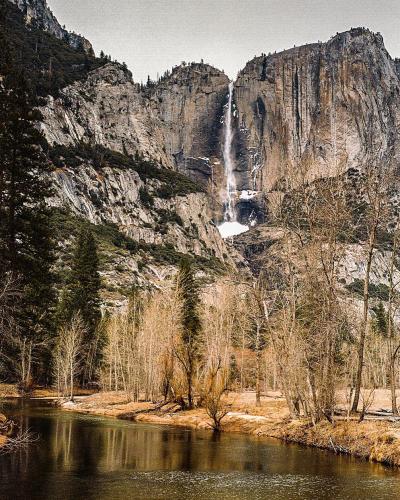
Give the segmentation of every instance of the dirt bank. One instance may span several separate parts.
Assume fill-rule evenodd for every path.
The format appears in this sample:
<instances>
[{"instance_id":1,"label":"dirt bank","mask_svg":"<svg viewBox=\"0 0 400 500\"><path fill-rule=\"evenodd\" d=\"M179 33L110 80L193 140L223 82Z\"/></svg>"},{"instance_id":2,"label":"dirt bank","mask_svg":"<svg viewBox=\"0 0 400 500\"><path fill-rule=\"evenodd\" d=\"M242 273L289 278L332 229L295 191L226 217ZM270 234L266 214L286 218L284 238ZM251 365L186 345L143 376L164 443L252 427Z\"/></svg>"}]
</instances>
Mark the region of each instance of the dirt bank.
<instances>
[{"instance_id":1,"label":"dirt bank","mask_svg":"<svg viewBox=\"0 0 400 500\"><path fill-rule=\"evenodd\" d=\"M242 395L230 395L230 410L223 421L223 431L247 433L261 437L272 437L289 442L326 449L336 453L345 453L361 458L396 466L400 466L400 423L387 420L367 420L360 423L355 420L338 419L333 425L327 422L321 422L314 427L306 421L290 421L285 401L278 393L271 393L263 397L261 407L254 406L254 393L246 393ZM77 397L74 403L65 403L64 408L70 411L121 418L133 421L187 427L197 429L211 429L211 421L204 409L177 412L173 405L167 406L161 410L155 410L155 406L150 403L137 403L127 402L123 392L101 393L85 397Z\"/></svg>"}]
</instances>

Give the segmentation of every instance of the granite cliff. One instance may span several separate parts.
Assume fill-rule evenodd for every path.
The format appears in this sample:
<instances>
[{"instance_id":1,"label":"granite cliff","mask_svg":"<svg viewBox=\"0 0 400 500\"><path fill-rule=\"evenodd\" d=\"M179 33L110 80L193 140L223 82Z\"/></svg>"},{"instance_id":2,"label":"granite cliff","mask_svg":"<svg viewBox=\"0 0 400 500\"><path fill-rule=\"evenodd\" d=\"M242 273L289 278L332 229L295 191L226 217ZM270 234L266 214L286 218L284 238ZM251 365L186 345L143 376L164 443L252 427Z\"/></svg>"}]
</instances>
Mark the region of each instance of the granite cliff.
<instances>
[{"instance_id":1,"label":"granite cliff","mask_svg":"<svg viewBox=\"0 0 400 500\"><path fill-rule=\"evenodd\" d=\"M361 168L369 162L397 162L399 158L400 86L396 64L385 49L382 36L361 27L335 36L325 43L318 43L292 49L276 54L260 56L250 61L240 73L235 84L235 98L237 106L237 147L238 173L242 186L250 186L256 190L268 191L279 189L279 182L293 171L304 171L310 180L337 174L351 168Z\"/></svg>"}]
</instances>

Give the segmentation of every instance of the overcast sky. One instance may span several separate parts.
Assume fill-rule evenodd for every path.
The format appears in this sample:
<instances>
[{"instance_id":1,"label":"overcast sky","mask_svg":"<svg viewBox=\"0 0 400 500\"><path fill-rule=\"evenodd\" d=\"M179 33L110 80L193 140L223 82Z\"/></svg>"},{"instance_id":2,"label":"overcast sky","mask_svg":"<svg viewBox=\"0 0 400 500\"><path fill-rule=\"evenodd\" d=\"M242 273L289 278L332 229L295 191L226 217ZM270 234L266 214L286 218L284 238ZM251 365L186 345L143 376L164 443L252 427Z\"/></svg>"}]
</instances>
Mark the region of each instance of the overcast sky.
<instances>
[{"instance_id":1,"label":"overcast sky","mask_svg":"<svg viewBox=\"0 0 400 500\"><path fill-rule=\"evenodd\" d=\"M182 61L204 61L224 70L232 79L253 55L281 50L306 43L329 39L332 34L357 26L365 26L382 33L388 50L393 57L400 56L400 0L47 0L61 24L72 30L82 34L92 42L97 53L103 50L121 62L125 61L133 73L135 82L146 81L148 73L152 78Z\"/></svg>"}]
</instances>

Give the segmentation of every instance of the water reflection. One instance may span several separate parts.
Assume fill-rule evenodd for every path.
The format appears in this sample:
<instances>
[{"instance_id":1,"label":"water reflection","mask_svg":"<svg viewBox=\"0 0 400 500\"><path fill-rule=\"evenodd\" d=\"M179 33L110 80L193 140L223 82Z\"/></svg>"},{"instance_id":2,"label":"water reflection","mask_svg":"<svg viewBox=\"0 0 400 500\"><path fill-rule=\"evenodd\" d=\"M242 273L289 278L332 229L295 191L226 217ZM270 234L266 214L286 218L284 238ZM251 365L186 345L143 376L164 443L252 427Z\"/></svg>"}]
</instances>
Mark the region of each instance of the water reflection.
<instances>
[{"instance_id":1,"label":"water reflection","mask_svg":"<svg viewBox=\"0 0 400 500\"><path fill-rule=\"evenodd\" d=\"M209 433L159 426L152 426L66 413L50 407L43 407L43 402L10 402L7 411L13 413L22 425L41 433L41 442L13 455L0 457L0 499L23 499L125 499L133 498L178 499L285 499L400 498L400 481L397 471L345 457L337 457L327 453L295 446L286 446L274 441L258 441L247 436Z\"/></svg>"}]
</instances>

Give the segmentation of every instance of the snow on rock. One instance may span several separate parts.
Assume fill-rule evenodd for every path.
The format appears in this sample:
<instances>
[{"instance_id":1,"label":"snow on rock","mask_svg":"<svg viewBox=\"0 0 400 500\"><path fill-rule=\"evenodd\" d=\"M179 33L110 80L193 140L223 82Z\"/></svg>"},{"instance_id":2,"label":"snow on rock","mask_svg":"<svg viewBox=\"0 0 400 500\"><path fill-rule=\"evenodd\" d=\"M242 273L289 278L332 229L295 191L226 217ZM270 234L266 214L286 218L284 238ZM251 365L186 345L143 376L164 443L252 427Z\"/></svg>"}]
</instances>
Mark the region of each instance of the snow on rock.
<instances>
[{"instance_id":1,"label":"snow on rock","mask_svg":"<svg viewBox=\"0 0 400 500\"><path fill-rule=\"evenodd\" d=\"M241 192L240 199L245 200L249 200L255 197L258 193L257 191L248 190L244 190Z\"/></svg>"},{"instance_id":2,"label":"snow on rock","mask_svg":"<svg viewBox=\"0 0 400 500\"><path fill-rule=\"evenodd\" d=\"M222 237L222 238L226 238L238 235L243 233L249 230L249 226L240 224L239 222L235 221L233 222L225 222L218 226L218 229Z\"/></svg>"}]
</instances>

